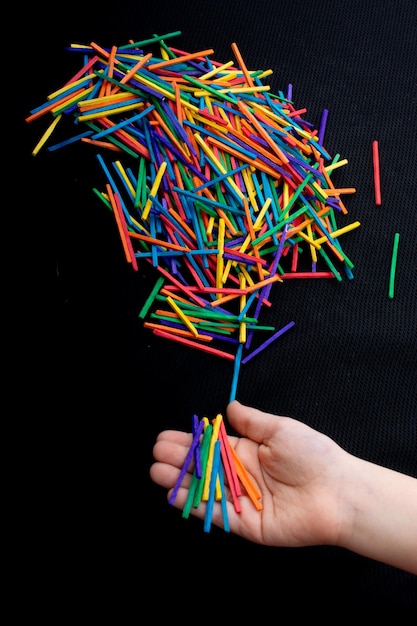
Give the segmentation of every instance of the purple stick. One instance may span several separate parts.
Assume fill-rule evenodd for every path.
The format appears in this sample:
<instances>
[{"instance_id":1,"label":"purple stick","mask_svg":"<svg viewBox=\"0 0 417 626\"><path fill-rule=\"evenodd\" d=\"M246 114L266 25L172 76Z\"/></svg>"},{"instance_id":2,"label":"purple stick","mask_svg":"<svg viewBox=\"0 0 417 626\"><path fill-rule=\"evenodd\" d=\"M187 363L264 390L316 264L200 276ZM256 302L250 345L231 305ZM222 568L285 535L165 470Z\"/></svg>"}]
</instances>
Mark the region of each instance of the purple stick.
<instances>
[{"instance_id":1,"label":"purple stick","mask_svg":"<svg viewBox=\"0 0 417 626\"><path fill-rule=\"evenodd\" d=\"M292 327L296 322L292 321L275 333L268 339L264 342L256 349L254 350L241 361L241 364L244 364L263 350L280 336Z\"/></svg>"},{"instance_id":2,"label":"purple stick","mask_svg":"<svg viewBox=\"0 0 417 626\"><path fill-rule=\"evenodd\" d=\"M187 454L179 476L176 482L171 495L169 499L169 504L174 504L175 499L183 479L187 471L193 457L194 449L198 445L200 437L203 431L205 421L201 420L197 429L194 435L193 440Z\"/></svg>"},{"instance_id":3,"label":"purple stick","mask_svg":"<svg viewBox=\"0 0 417 626\"><path fill-rule=\"evenodd\" d=\"M201 446L197 445L194 450L194 458L195 472L197 477L200 478L202 477L202 469L201 460L200 447ZM193 416L192 429L193 435L194 437L198 429L200 424L198 416L195 413Z\"/></svg>"},{"instance_id":4,"label":"purple stick","mask_svg":"<svg viewBox=\"0 0 417 626\"><path fill-rule=\"evenodd\" d=\"M327 121L328 114L328 110L324 109L322 112L322 116L321 118L318 136L318 140L320 145L323 145L324 137Z\"/></svg>"}]
</instances>

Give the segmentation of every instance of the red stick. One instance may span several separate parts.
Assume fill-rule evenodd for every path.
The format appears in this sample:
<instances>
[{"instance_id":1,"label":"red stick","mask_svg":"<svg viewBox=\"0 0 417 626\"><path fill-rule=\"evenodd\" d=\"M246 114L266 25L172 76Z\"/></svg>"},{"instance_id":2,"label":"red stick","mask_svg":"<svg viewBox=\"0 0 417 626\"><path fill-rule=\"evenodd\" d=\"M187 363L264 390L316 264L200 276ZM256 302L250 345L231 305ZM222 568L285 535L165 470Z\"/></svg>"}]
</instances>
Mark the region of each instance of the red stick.
<instances>
[{"instance_id":1,"label":"red stick","mask_svg":"<svg viewBox=\"0 0 417 626\"><path fill-rule=\"evenodd\" d=\"M373 161L374 184L375 200L375 205L381 205L381 197L380 176L379 153L378 141L374 140L372 143Z\"/></svg>"}]
</instances>

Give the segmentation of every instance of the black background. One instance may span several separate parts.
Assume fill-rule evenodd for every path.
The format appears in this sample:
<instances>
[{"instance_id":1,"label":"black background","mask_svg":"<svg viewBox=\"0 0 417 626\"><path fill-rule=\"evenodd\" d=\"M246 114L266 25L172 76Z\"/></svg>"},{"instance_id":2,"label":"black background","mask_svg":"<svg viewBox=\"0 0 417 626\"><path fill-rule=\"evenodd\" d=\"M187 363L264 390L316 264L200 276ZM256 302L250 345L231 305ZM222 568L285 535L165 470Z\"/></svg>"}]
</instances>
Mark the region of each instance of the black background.
<instances>
[{"instance_id":1,"label":"black background","mask_svg":"<svg viewBox=\"0 0 417 626\"><path fill-rule=\"evenodd\" d=\"M249 69L273 69L269 82L274 94L292 84L295 106L308 108L304 117L318 127L323 108L329 111L324 145L331 154L339 153L350 162L332 176L342 186L356 186L356 194L345 198L349 223L358 220L362 226L343 237L343 249L355 265L352 281L294 280L275 285L264 321L278 327L295 320L294 328L241 370L237 398L260 409L297 418L326 433L354 454L417 477L416 246L417 205L416 122L417 96L417 3L413 0L209 1L162 1L150 3L128 1L33 6L17 17L15 48L3 62L11 95L3 104L16 120L8 131L18 135L9 148L11 171L4 183L15 191L3 211L13 221L5 236L7 278L17 269L18 278L11 283L18 327L12 338L13 410L18 425L16 467L23 474L18 499L23 511L19 517L14 578L35 615L62 620L66 616L92 619L112 615L117 624L177 616L181 619L218 618L222 613L220 598L236 619L253 614L259 622L271 614L278 622L284 615L338 618L347 611L395 609L405 625L417 611L416 577L333 547L267 548L253 545L216 528L205 534L198 519L181 520L180 513L167 504L165 492L151 482L148 475L156 435L162 428L190 429L192 413L213 417L226 409L232 378L231 364L153 336L137 315L157 277L148 263L136 273L127 265L114 221L91 191L104 183L91 146L74 145L49 154L45 149L35 157L30 154L51 119L25 123L31 109L39 105L80 68L79 58L64 49L70 44L95 42L104 47L180 30L172 45L188 52L214 48L214 59L224 62L233 59L230 43L236 42ZM376 138L380 147L382 206L374 205L371 143ZM389 268L395 231L400 237L394 299L388 299Z\"/></svg>"}]
</instances>

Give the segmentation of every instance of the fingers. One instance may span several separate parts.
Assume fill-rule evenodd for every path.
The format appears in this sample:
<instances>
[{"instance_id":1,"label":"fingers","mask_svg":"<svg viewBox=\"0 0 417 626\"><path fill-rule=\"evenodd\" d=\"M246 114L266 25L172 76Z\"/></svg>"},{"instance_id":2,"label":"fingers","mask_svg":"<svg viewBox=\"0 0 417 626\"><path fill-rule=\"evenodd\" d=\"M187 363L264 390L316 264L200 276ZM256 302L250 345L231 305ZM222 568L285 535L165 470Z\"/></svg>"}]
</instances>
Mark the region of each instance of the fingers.
<instances>
[{"instance_id":1,"label":"fingers","mask_svg":"<svg viewBox=\"0 0 417 626\"><path fill-rule=\"evenodd\" d=\"M151 465L150 470L150 476L153 481L157 484L166 489L171 489L175 483L179 474L179 470L171 465L164 463L160 462L156 462Z\"/></svg>"},{"instance_id":2,"label":"fingers","mask_svg":"<svg viewBox=\"0 0 417 626\"><path fill-rule=\"evenodd\" d=\"M157 437L157 442L165 440L170 442L175 443L188 447L191 443L192 439L192 435L190 433L186 433L182 431L172 430L166 430L159 433Z\"/></svg>"},{"instance_id":3,"label":"fingers","mask_svg":"<svg viewBox=\"0 0 417 626\"><path fill-rule=\"evenodd\" d=\"M155 483L168 490L171 490L174 486L180 474L180 469L164 462L154 462L150 469L150 477ZM183 488L188 488L191 481L191 474L187 473L184 477L181 484Z\"/></svg>"},{"instance_id":4,"label":"fingers","mask_svg":"<svg viewBox=\"0 0 417 626\"><path fill-rule=\"evenodd\" d=\"M159 434L153 449L153 454L155 461L159 461L166 464L171 465L176 468L181 468L183 464L191 443L191 437L189 434L178 431L166 431Z\"/></svg>"},{"instance_id":5,"label":"fingers","mask_svg":"<svg viewBox=\"0 0 417 626\"><path fill-rule=\"evenodd\" d=\"M181 473L192 439L191 435L178 431L164 431L159 434L153 449L153 453L155 461L150 468L150 478L157 484L167 490L167 500L178 509L183 510L187 500L192 479L193 464L191 463L186 473L182 476L180 486L172 503L170 501L173 490L176 485ZM206 508L206 503L201 501L198 507L191 507L190 514L204 520ZM213 513L213 523L218 525L222 523L222 518L220 513L217 511Z\"/></svg>"},{"instance_id":6,"label":"fingers","mask_svg":"<svg viewBox=\"0 0 417 626\"><path fill-rule=\"evenodd\" d=\"M155 462L150 469L150 478L157 484L167 489L173 488L179 476L192 440L191 434L178 431L163 431L158 436L153 449L153 455ZM185 487L189 486L191 478L187 471L181 484ZM192 472L192 467L190 467L188 472Z\"/></svg>"}]
</instances>

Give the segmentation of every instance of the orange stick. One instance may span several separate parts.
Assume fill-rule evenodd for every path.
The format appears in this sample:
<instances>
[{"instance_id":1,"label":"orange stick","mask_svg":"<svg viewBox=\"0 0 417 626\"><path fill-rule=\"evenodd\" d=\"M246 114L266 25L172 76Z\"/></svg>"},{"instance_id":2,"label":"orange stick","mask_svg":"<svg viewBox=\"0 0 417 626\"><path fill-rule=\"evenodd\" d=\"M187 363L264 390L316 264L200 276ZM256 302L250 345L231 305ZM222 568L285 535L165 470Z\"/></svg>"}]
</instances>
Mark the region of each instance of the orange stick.
<instances>
[{"instance_id":1,"label":"orange stick","mask_svg":"<svg viewBox=\"0 0 417 626\"><path fill-rule=\"evenodd\" d=\"M160 115L157 110L153 110L152 115L158 123L164 130L166 134L171 140L179 152L181 152L186 160L188 161L190 160L188 155L181 144L178 140L174 135L168 126Z\"/></svg>"},{"instance_id":2,"label":"orange stick","mask_svg":"<svg viewBox=\"0 0 417 626\"><path fill-rule=\"evenodd\" d=\"M281 161L281 165L282 163L286 164L290 162L286 155L273 140L268 133L256 118L249 110L249 109L243 101L239 101L238 106L242 113L247 117L258 132L270 147L275 153Z\"/></svg>"},{"instance_id":3,"label":"orange stick","mask_svg":"<svg viewBox=\"0 0 417 626\"><path fill-rule=\"evenodd\" d=\"M233 447L231 445L230 449L235 462L236 470L237 474L249 497L257 510L262 510L262 504L260 501L261 495L254 484L249 475L247 471Z\"/></svg>"},{"instance_id":4,"label":"orange stick","mask_svg":"<svg viewBox=\"0 0 417 626\"><path fill-rule=\"evenodd\" d=\"M187 252L191 250L187 247L181 246L177 244L172 243L142 234L141 233L129 232L129 236L133 238L139 239L153 244L159 245L163 248L167 248L179 251Z\"/></svg>"},{"instance_id":5,"label":"orange stick","mask_svg":"<svg viewBox=\"0 0 417 626\"><path fill-rule=\"evenodd\" d=\"M132 78L137 71L152 57L152 53L148 53L137 62L134 67L130 69L120 81L121 84L124 84Z\"/></svg>"},{"instance_id":6,"label":"orange stick","mask_svg":"<svg viewBox=\"0 0 417 626\"><path fill-rule=\"evenodd\" d=\"M231 45L232 50L237 60L241 70L245 77L247 84L252 87L254 86L253 80L244 62L241 54L236 43L234 41Z\"/></svg>"},{"instance_id":7,"label":"orange stick","mask_svg":"<svg viewBox=\"0 0 417 626\"><path fill-rule=\"evenodd\" d=\"M117 209L120 217L120 221L122 226L127 247L129 251L129 255L131 260L132 266L135 271L139 270L135 254L133 248L126 222L121 203L119 194L117 192L114 197Z\"/></svg>"},{"instance_id":8,"label":"orange stick","mask_svg":"<svg viewBox=\"0 0 417 626\"><path fill-rule=\"evenodd\" d=\"M101 55L106 59L108 59L110 53L94 42L90 42L90 44L91 48Z\"/></svg>"},{"instance_id":9,"label":"orange stick","mask_svg":"<svg viewBox=\"0 0 417 626\"><path fill-rule=\"evenodd\" d=\"M178 64L188 60L194 59L198 57L202 57L210 55L214 53L214 49L208 49L199 52L193 53L185 54L181 56L162 61L161 62L152 64L148 67L149 71L154 71L157 69L168 67L172 65Z\"/></svg>"},{"instance_id":10,"label":"orange stick","mask_svg":"<svg viewBox=\"0 0 417 626\"><path fill-rule=\"evenodd\" d=\"M119 232L126 259L130 264L131 258L130 253L125 235L118 208L113 191L109 183L107 183L106 188L109 200L112 207L115 218Z\"/></svg>"},{"instance_id":11,"label":"orange stick","mask_svg":"<svg viewBox=\"0 0 417 626\"><path fill-rule=\"evenodd\" d=\"M122 152L122 149L120 147L108 142L96 140L86 137L81 137L81 142L87 143L101 148L108 149L119 152Z\"/></svg>"},{"instance_id":12,"label":"orange stick","mask_svg":"<svg viewBox=\"0 0 417 626\"><path fill-rule=\"evenodd\" d=\"M112 46L108 60L108 71L107 76L111 78L113 78L114 67L115 61L115 57L117 50L117 46ZM112 83L108 82L106 86L106 94L109 95L111 94L113 86ZM118 89L118 87L115 88Z\"/></svg>"}]
</instances>

